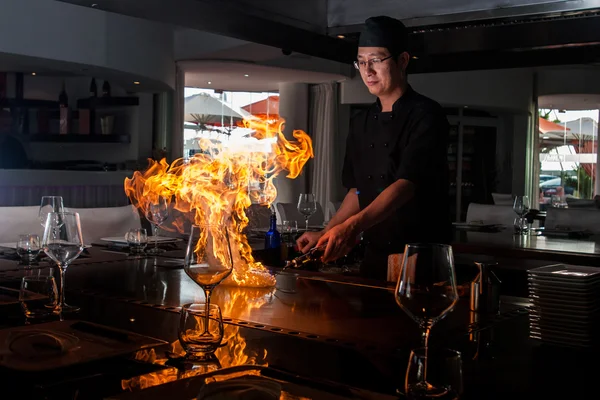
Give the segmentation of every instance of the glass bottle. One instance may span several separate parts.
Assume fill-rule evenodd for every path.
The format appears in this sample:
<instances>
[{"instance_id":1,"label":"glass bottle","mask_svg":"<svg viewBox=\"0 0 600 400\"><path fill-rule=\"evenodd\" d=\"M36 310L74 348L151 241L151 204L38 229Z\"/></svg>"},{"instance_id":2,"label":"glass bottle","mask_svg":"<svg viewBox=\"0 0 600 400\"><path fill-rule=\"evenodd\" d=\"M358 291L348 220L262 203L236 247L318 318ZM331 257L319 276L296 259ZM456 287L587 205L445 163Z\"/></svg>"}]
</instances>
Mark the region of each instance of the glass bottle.
<instances>
[{"instance_id":1,"label":"glass bottle","mask_svg":"<svg viewBox=\"0 0 600 400\"><path fill-rule=\"evenodd\" d=\"M102 88L102 96L105 97L110 97L111 95L111 88L109 82L106 80L104 80Z\"/></svg>"},{"instance_id":2,"label":"glass bottle","mask_svg":"<svg viewBox=\"0 0 600 400\"><path fill-rule=\"evenodd\" d=\"M65 83L63 80L61 91L59 95L59 105L61 108L64 107L68 107L68 97L66 91Z\"/></svg>"},{"instance_id":3,"label":"glass bottle","mask_svg":"<svg viewBox=\"0 0 600 400\"><path fill-rule=\"evenodd\" d=\"M270 219L270 226L269 230L265 234L265 249L281 249L281 236L277 228L277 217L275 212L272 212Z\"/></svg>"},{"instance_id":4,"label":"glass bottle","mask_svg":"<svg viewBox=\"0 0 600 400\"><path fill-rule=\"evenodd\" d=\"M90 86L90 97L96 97L98 96L98 92L96 83L95 78L92 78L92 80Z\"/></svg>"}]
</instances>

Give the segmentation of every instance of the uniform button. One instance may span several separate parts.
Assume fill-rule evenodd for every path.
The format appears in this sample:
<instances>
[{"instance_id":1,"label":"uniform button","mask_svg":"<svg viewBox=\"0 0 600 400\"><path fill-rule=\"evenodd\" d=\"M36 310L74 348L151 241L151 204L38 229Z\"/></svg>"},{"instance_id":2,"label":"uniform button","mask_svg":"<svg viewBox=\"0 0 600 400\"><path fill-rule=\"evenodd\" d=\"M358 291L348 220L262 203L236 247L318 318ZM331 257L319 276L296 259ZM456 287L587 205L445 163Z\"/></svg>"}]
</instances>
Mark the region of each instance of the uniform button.
<instances>
[{"instance_id":1,"label":"uniform button","mask_svg":"<svg viewBox=\"0 0 600 400\"><path fill-rule=\"evenodd\" d=\"M374 119L378 119L378 116L376 115L374 115Z\"/></svg>"},{"instance_id":2,"label":"uniform button","mask_svg":"<svg viewBox=\"0 0 600 400\"><path fill-rule=\"evenodd\" d=\"M369 175L368 174L367 179L371 180L369 179L372 179L372 177L373 176Z\"/></svg>"},{"instance_id":3,"label":"uniform button","mask_svg":"<svg viewBox=\"0 0 600 400\"><path fill-rule=\"evenodd\" d=\"M371 143L369 146L372 148L374 148L374 143Z\"/></svg>"},{"instance_id":4,"label":"uniform button","mask_svg":"<svg viewBox=\"0 0 600 400\"><path fill-rule=\"evenodd\" d=\"M384 179L385 177L384 173L383 175L382 173L380 176L381 179Z\"/></svg>"},{"instance_id":5,"label":"uniform button","mask_svg":"<svg viewBox=\"0 0 600 400\"><path fill-rule=\"evenodd\" d=\"M393 119L394 118L394 114L391 114L390 117L390 119Z\"/></svg>"},{"instance_id":6,"label":"uniform button","mask_svg":"<svg viewBox=\"0 0 600 400\"><path fill-rule=\"evenodd\" d=\"M388 147L388 143L384 143L383 147L384 145L384 147Z\"/></svg>"},{"instance_id":7,"label":"uniform button","mask_svg":"<svg viewBox=\"0 0 600 400\"><path fill-rule=\"evenodd\" d=\"M391 246L392 243L390 242L392 241L388 241L387 244L389 246Z\"/></svg>"}]
</instances>

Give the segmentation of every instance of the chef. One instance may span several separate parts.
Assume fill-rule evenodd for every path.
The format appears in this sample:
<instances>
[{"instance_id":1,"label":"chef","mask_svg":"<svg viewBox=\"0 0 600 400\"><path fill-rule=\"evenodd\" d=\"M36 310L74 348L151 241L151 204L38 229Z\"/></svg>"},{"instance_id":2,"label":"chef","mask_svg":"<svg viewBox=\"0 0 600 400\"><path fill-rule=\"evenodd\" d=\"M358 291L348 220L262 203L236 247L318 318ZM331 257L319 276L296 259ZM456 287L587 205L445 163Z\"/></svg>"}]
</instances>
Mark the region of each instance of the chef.
<instances>
[{"instance_id":1,"label":"chef","mask_svg":"<svg viewBox=\"0 0 600 400\"><path fill-rule=\"evenodd\" d=\"M339 209L323 231L306 233L298 239L298 246L304 253L315 246L326 246L322 261L329 262L346 255L356 243L356 238L362 233L366 246L364 259L361 265L361 273L364 277L384 280L387 276L388 254L402 253L406 243L448 243L451 235L447 152L449 127L444 111L438 103L416 92L407 82L407 72L410 56L407 50L408 35L403 23L390 17L380 16L367 19L359 40L357 59L354 63L370 93L378 98L376 102L353 118L347 140L342 182L348 191Z\"/></svg>"}]
</instances>

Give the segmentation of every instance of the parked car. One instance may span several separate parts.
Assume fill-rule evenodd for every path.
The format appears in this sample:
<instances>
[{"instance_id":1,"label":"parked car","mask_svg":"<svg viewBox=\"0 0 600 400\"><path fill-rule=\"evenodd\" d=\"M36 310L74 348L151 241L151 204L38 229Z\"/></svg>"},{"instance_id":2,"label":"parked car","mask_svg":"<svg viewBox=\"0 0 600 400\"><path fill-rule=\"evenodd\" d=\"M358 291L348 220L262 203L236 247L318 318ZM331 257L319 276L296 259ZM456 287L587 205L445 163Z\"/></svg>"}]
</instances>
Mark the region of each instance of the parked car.
<instances>
[{"instance_id":1,"label":"parked car","mask_svg":"<svg viewBox=\"0 0 600 400\"><path fill-rule=\"evenodd\" d=\"M553 177L542 182L540 176L540 183L539 187L543 190L543 197L550 197L553 195L557 194L557 188L563 187L565 195L573 195L575 188L571 186L562 186L562 179L559 177Z\"/></svg>"}]
</instances>

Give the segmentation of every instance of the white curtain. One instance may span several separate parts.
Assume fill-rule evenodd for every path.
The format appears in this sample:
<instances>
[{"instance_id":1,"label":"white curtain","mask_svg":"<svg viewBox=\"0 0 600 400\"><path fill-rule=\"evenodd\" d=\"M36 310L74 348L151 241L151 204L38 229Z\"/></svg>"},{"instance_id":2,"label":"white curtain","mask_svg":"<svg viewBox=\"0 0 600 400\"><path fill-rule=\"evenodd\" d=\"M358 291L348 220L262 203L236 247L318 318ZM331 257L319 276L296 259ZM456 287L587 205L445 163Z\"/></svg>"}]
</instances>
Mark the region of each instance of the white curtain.
<instances>
[{"instance_id":1,"label":"white curtain","mask_svg":"<svg viewBox=\"0 0 600 400\"><path fill-rule=\"evenodd\" d=\"M310 178L311 191L315 194L317 200L326 212L325 219L329 220L331 216L329 212L328 202L334 199L336 183L335 148L335 133L338 128L338 114L337 83L333 82L310 86L309 132L312 138L315 157L312 163Z\"/></svg>"}]
</instances>

